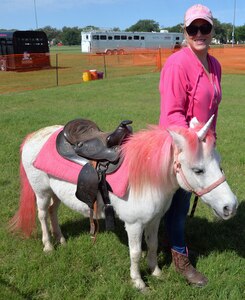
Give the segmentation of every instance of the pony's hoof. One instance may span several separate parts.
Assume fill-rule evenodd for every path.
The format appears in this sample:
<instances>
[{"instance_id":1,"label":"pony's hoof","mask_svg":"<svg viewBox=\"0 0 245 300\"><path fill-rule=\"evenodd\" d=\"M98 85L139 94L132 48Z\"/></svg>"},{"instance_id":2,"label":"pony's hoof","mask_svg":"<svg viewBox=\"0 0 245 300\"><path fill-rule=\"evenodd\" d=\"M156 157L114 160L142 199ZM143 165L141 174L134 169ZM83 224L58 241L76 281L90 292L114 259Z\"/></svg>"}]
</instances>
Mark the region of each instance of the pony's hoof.
<instances>
[{"instance_id":1,"label":"pony's hoof","mask_svg":"<svg viewBox=\"0 0 245 300\"><path fill-rule=\"evenodd\" d=\"M54 249L54 247L50 244L48 244L44 246L43 251L46 253L52 252Z\"/></svg>"},{"instance_id":2,"label":"pony's hoof","mask_svg":"<svg viewBox=\"0 0 245 300\"><path fill-rule=\"evenodd\" d=\"M147 295L149 293L150 289L150 288L146 286L146 287L140 290L140 291L143 295Z\"/></svg>"},{"instance_id":3,"label":"pony's hoof","mask_svg":"<svg viewBox=\"0 0 245 300\"><path fill-rule=\"evenodd\" d=\"M142 291L147 288L146 287L146 286L143 280L141 279L135 279L134 281L133 279L133 284L135 288L141 291Z\"/></svg>"},{"instance_id":4,"label":"pony's hoof","mask_svg":"<svg viewBox=\"0 0 245 300\"><path fill-rule=\"evenodd\" d=\"M152 275L156 277L160 277L162 273L161 269L157 266L152 273Z\"/></svg>"},{"instance_id":5,"label":"pony's hoof","mask_svg":"<svg viewBox=\"0 0 245 300\"><path fill-rule=\"evenodd\" d=\"M66 245L66 239L63 237L61 237L60 240L60 244L62 245Z\"/></svg>"}]
</instances>

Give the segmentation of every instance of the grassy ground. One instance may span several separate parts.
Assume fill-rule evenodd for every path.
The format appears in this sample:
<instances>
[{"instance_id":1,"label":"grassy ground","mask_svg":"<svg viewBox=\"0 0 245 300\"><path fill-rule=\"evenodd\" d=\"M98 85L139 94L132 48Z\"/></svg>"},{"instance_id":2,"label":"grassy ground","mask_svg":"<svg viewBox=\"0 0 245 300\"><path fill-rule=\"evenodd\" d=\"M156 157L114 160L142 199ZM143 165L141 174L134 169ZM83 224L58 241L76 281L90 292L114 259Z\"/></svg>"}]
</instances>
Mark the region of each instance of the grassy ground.
<instances>
[{"instance_id":1,"label":"grassy ground","mask_svg":"<svg viewBox=\"0 0 245 300\"><path fill-rule=\"evenodd\" d=\"M209 278L209 285L203 289L196 289L186 285L185 281L176 274L170 264L170 257L164 250L162 224L159 235L159 261L164 273L160 279L151 278L143 258L141 268L144 279L150 287L148 293L143 295L132 287L129 278L129 260L126 234L122 223L118 221L115 233L104 233L104 222L100 223L100 232L96 244L92 245L88 232L89 228L88 221L62 205L60 209L60 220L63 232L68 242L65 248L59 247L49 255L43 254L39 228L36 239L24 240L7 232L6 227L7 222L17 209L19 190L18 168L19 162L19 146L26 134L45 126L63 123L77 117L84 117L96 121L103 130L113 130L122 119L133 119L135 132L149 123L157 123L159 114L158 73L98 81L62 87L0 95L0 126L1 130L0 149L0 163L1 167L0 180L1 197L0 202L2 206L0 214L0 299L144 299L245 299L245 279L244 275L245 263L245 231L244 226L245 210L244 187L244 124L245 106L244 75L224 75L223 80L223 99L220 109L218 125L218 147L223 159L222 164L231 187L239 198L240 206L236 217L226 222L217 222L209 208L199 202L195 216L187 221L187 238L194 264Z\"/></svg>"},{"instance_id":2,"label":"grassy ground","mask_svg":"<svg viewBox=\"0 0 245 300\"><path fill-rule=\"evenodd\" d=\"M55 53L59 52L66 53L81 53L81 45L74 45L72 46L54 46L50 47L50 53Z\"/></svg>"},{"instance_id":3,"label":"grassy ground","mask_svg":"<svg viewBox=\"0 0 245 300\"><path fill-rule=\"evenodd\" d=\"M131 54L120 56L92 56L66 49L58 49L51 52L50 56L51 68L49 69L22 71L0 72L0 95L5 93L14 92L20 92L28 90L40 89L74 84L83 83L82 79L84 71L94 69L101 72L104 72L104 78L109 79L117 77L126 77L134 75L156 72L156 55L145 55ZM146 60L150 58L150 63Z\"/></svg>"}]
</instances>

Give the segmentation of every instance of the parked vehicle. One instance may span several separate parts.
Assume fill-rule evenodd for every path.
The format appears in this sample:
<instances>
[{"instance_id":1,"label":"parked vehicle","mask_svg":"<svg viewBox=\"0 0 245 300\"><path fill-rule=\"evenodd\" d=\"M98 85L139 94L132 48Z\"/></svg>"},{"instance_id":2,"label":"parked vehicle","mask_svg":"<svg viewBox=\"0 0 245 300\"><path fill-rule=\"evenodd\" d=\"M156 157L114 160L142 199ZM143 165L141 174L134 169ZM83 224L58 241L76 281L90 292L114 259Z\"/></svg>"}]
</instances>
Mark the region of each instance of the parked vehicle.
<instances>
[{"instance_id":1,"label":"parked vehicle","mask_svg":"<svg viewBox=\"0 0 245 300\"><path fill-rule=\"evenodd\" d=\"M50 58L48 40L46 34L42 31L2 31L0 34L0 70L5 71L18 70L34 68L46 68L50 67Z\"/></svg>"},{"instance_id":2,"label":"parked vehicle","mask_svg":"<svg viewBox=\"0 0 245 300\"><path fill-rule=\"evenodd\" d=\"M128 32L98 31L93 31L89 32L81 32L81 52L88 53L106 54L109 55L124 54L135 49L144 48L148 49L152 49L165 48L172 49L180 47L182 43L184 38L183 33L155 32Z\"/></svg>"}]
</instances>

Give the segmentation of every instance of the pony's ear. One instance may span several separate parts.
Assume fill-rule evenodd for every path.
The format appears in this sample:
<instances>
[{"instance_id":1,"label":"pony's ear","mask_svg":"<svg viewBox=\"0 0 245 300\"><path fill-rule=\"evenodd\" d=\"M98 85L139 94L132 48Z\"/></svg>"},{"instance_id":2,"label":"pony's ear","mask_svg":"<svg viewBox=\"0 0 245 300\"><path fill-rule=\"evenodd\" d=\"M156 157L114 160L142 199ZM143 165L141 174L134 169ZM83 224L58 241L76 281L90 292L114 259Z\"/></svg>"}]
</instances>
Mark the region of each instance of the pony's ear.
<instances>
[{"instance_id":1,"label":"pony's ear","mask_svg":"<svg viewBox=\"0 0 245 300\"><path fill-rule=\"evenodd\" d=\"M199 124L199 122L196 117L192 118L189 125L191 129L192 127L192 129L196 127L195 126Z\"/></svg>"},{"instance_id":2,"label":"pony's ear","mask_svg":"<svg viewBox=\"0 0 245 300\"><path fill-rule=\"evenodd\" d=\"M174 131L170 130L168 130L168 131L172 138L174 142L174 143L180 152L184 149L185 143L185 138L180 134Z\"/></svg>"}]
</instances>

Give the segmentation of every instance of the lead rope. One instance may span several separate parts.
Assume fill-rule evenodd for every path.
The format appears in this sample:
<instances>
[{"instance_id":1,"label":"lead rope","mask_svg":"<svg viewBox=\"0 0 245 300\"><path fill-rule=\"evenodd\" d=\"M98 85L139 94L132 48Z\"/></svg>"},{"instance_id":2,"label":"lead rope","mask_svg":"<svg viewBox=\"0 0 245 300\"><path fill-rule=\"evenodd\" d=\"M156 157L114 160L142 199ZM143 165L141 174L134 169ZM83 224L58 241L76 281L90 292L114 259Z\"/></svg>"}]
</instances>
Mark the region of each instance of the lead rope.
<instances>
[{"instance_id":1,"label":"lead rope","mask_svg":"<svg viewBox=\"0 0 245 300\"><path fill-rule=\"evenodd\" d=\"M198 201L198 196L196 195L194 199L193 205L192 208L190 215L190 218L193 218L196 208Z\"/></svg>"}]
</instances>

